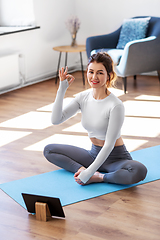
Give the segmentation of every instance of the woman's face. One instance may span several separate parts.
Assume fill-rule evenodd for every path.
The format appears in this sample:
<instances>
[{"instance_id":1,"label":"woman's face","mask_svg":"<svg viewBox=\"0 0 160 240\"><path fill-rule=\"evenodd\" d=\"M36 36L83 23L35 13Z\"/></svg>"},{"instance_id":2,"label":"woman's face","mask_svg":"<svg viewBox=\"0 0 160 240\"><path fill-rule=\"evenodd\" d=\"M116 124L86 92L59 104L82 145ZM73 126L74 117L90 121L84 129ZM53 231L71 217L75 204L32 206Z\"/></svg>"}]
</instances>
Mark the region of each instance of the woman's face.
<instances>
[{"instance_id":1,"label":"woman's face","mask_svg":"<svg viewBox=\"0 0 160 240\"><path fill-rule=\"evenodd\" d=\"M108 77L108 75L106 69L102 63L93 62L89 64L87 71L87 78L89 83L92 88L96 88L105 87L106 89L106 84Z\"/></svg>"}]
</instances>

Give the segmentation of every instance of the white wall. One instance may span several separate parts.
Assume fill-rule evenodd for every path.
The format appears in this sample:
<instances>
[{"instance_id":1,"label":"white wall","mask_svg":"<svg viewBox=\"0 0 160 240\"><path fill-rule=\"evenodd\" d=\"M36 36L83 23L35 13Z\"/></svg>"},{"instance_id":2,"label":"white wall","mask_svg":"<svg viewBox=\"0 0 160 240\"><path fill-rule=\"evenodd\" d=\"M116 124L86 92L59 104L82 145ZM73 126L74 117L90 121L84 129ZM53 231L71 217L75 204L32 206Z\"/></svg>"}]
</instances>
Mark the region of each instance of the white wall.
<instances>
[{"instance_id":1,"label":"white wall","mask_svg":"<svg viewBox=\"0 0 160 240\"><path fill-rule=\"evenodd\" d=\"M3 35L0 36L0 52L18 51L22 53L23 58L22 59L25 65L25 71L26 81L29 82L34 80L37 78L42 78L55 74L57 69L57 63L59 54L51 49L55 46L60 45L71 44L71 38L70 34L66 28L65 22L72 13L75 12L75 7L74 0L33 0L35 16L37 25L39 25L40 29L18 33L15 34ZM68 60L69 66L74 65L75 56L70 56ZM62 61L64 58L62 55ZM63 65L64 60L61 64Z\"/></svg>"},{"instance_id":2,"label":"white wall","mask_svg":"<svg viewBox=\"0 0 160 240\"><path fill-rule=\"evenodd\" d=\"M106 34L115 30L122 24L124 18L128 18L136 16L155 16L160 17L160 0L76 0L76 10L77 16L81 19L82 25L80 31L79 37L80 41L84 41L89 36L101 34Z\"/></svg>"},{"instance_id":3,"label":"white wall","mask_svg":"<svg viewBox=\"0 0 160 240\"><path fill-rule=\"evenodd\" d=\"M160 0L111 0L39 0L33 0L34 6L34 11L37 24L42 28L36 30L8 35L0 36L0 51L19 51L22 53L25 66L26 81L30 82L36 79L42 79L46 77L55 75L57 69L58 53L52 50L53 46L71 44L71 37L65 25L65 21L72 15L77 15L81 22L81 26L77 36L77 40L78 44L85 44L85 41L88 36L100 34L105 34L111 32L120 26L124 18L128 18L133 16L144 15L160 16ZM79 65L79 54L69 54L68 63L69 67ZM87 63L86 53L83 53L84 64Z\"/></svg>"}]
</instances>

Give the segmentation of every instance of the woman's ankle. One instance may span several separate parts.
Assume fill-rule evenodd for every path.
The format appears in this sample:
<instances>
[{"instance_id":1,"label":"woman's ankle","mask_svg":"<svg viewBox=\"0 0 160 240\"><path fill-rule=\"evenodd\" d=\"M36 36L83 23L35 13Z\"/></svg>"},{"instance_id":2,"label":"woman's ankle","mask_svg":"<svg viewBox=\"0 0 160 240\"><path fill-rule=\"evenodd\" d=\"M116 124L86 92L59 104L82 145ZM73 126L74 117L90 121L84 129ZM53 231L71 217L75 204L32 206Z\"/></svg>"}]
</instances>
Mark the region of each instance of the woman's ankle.
<instances>
[{"instance_id":1,"label":"woman's ankle","mask_svg":"<svg viewBox=\"0 0 160 240\"><path fill-rule=\"evenodd\" d=\"M99 179L103 182L104 180L103 181L104 176L105 175L99 172L97 172L98 174Z\"/></svg>"}]
</instances>

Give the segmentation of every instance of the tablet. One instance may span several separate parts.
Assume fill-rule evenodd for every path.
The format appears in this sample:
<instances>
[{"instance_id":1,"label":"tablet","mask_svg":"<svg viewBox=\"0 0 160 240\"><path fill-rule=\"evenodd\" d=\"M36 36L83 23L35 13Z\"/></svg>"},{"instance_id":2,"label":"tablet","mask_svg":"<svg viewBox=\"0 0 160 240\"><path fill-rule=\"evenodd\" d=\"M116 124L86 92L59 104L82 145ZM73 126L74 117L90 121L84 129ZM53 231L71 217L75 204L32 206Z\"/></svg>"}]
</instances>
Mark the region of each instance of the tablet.
<instances>
[{"instance_id":1,"label":"tablet","mask_svg":"<svg viewBox=\"0 0 160 240\"><path fill-rule=\"evenodd\" d=\"M51 216L65 218L65 215L59 198L51 197L36 195L29 194L25 193L22 193L22 196L26 205L28 212L34 214L35 212L35 203L38 202L47 203L51 214Z\"/></svg>"}]
</instances>

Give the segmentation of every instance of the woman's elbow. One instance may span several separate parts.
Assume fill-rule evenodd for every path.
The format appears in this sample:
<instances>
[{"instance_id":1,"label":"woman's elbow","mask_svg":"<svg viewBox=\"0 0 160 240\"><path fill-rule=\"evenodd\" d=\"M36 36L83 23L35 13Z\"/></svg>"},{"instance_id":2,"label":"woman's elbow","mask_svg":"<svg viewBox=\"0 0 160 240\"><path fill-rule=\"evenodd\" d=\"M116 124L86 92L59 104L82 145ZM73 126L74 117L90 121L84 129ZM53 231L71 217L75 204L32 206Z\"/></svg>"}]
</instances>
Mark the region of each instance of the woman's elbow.
<instances>
[{"instance_id":1,"label":"woman's elbow","mask_svg":"<svg viewBox=\"0 0 160 240\"><path fill-rule=\"evenodd\" d=\"M58 125L60 123L55 122L51 122L53 126L54 125Z\"/></svg>"},{"instance_id":2,"label":"woman's elbow","mask_svg":"<svg viewBox=\"0 0 160 240\"><path fill-rule=\"evenodd\" d=\"M52 123L52 125L59 125L61 122L54 121L50 123Z\"/></svg>"},{"instance_id":3,"label":"woman's elbow","mask_svg":"<svg viewBox=\"0 0 160 240\"><path fill-rule=\"evenodd\" d=\"M51 118L51 122L53 125L57 125L61 122L57 120L58 119Z\"/></svg>"}]
</instances>

